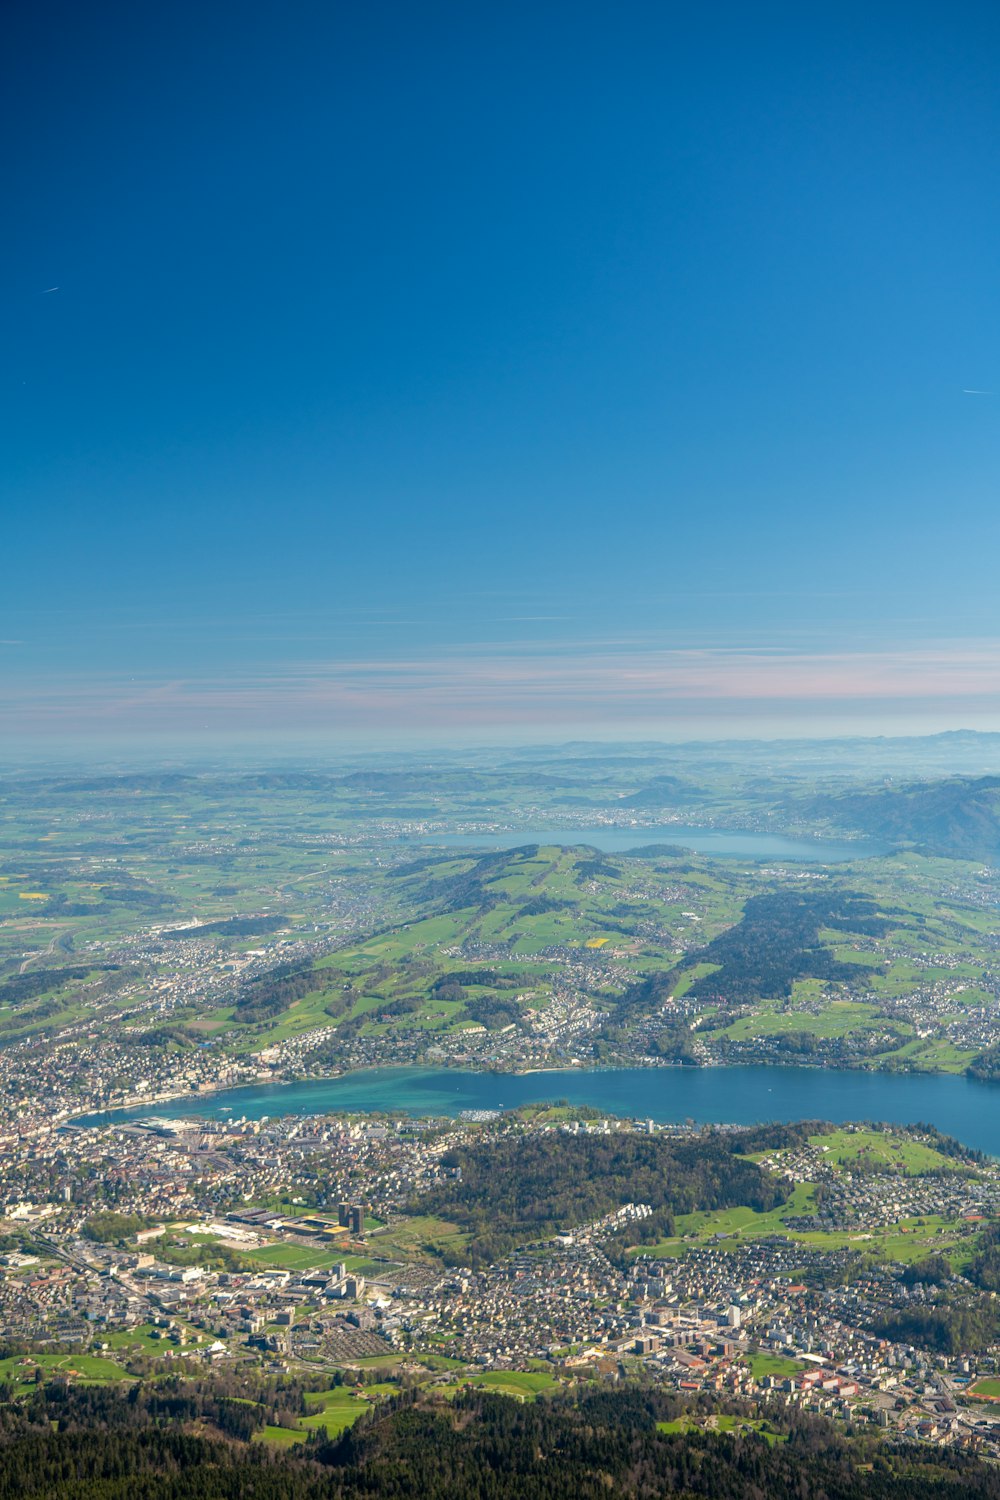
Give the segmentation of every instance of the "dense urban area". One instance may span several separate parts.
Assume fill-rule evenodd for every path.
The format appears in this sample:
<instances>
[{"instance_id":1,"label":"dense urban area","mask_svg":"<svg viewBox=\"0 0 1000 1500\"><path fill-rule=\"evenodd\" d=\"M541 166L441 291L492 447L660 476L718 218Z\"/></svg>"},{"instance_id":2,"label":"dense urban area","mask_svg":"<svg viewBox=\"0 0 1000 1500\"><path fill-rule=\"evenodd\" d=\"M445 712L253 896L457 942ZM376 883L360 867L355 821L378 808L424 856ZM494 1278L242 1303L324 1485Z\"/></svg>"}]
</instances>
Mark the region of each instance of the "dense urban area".
<instances>
[{"instance_id":1,"label":"dense urban area","mask_svg":"<svg viewBox=\"0 0 1000 1500\"><path fill-rule=\"evenodd\" d=\"M597 1118L559 1106L490 1119L456 1122L366 1117L213 1122L160 1118L94 1128L39 1126L4 1141L1 1313L7 1349L3 1376L16 1387L50 1374L120 1380L166 1370L250 1370L326 1380L340 1421L405 1380L535 1393L566 1382L618 1380L635 1373L680 1394L712 1394L820 1413L935 1442L1000 1450L998 1361L1000 1257L990 1226L1000 1210L1000 1169L933 1132L798 1126L703 1131ZM623 1200L625 1188L653 1173L655 1202ZM308 1433L309 1417L284 1429Z\"/></svg>"}]
</instances>

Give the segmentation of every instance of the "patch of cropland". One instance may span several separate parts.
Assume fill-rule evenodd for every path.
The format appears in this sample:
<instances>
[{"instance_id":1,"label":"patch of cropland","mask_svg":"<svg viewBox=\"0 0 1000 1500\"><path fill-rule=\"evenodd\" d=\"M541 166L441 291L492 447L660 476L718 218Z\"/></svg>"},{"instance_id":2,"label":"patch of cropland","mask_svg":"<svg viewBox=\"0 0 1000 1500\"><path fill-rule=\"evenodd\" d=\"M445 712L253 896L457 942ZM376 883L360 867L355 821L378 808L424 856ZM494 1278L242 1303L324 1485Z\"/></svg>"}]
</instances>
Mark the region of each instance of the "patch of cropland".
<instances>
[{"instance_id":1,"label":"patch of cropland","mask_svg":"<svg viewBox=\"0 0 1000 1500\"><path fill-rule=\"evenodd\" d=\"M614 1213L629 1205L645 1204L652 1212L632 1225L652 1242L673 1232L674 1215L740 1205L764 1212L785 1202L788 1190L754 1163L735 1153L729 1138L672 1142L662 1138L620 1133L578 1135L559 1133L544 1135L515 1135L481 1146L457 1147L442 1156L442 1165L456 1177L425 1194L413 1208L416 1213L434 1215L457 1224L471 1237L460 1256L475 1265L492 1261L523 1242L545 1238Z\"/></svg>"}]
</instances>

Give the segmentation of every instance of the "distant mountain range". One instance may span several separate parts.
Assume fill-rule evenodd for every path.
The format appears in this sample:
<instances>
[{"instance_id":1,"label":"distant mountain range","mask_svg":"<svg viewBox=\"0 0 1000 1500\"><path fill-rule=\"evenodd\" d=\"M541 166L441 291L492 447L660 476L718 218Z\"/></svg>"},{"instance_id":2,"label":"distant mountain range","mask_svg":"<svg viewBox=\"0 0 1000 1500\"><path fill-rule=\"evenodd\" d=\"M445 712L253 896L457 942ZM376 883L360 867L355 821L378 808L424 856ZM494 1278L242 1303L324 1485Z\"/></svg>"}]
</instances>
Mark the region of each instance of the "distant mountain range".
<instances>
[{"instance_id":1,"label":"distant mountain range","mask_svg":"<svg viewBox=\"0 0 1000 1500\"><path fill-rule=\"evenodd\" d=\"M841 827L857 830L895 845L908 845L923 852L949 856L991 860L1000 857L1000 776L959 777L818 797L798 805L800 813L829 819Z\"/></svg>"}]
</instances>

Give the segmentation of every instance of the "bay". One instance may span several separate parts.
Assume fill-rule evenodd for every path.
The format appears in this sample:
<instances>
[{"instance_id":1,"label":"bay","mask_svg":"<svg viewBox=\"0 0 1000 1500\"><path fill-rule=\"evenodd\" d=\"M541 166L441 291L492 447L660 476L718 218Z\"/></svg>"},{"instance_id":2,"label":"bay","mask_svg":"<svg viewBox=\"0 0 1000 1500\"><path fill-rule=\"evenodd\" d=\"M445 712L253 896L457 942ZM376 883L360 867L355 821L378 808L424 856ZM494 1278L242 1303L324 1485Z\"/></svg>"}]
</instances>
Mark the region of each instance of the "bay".
<instances>
[{"instance_id":1,"label":"bay","mask_svg":"<svg viewBox=\"0 0 1000 1500\"><path fill-rule=\"evenodd\" d=\"M1000 1087L959 1076L746 1065L730 1067L593 1070L572 1069L514 1075L446 1069L385 1068L296 1083L250 1086L200 1097L81 1117L75 1124L95 1125L159 1115L257 1119L273 1116L396 1110L415 1117L431 1115L456 1117L466 1110L505 1110L526 1104L563 1099L627 1117L674 1124L683 1122L749 1124L769 1120L824 1119L832 1121L876 1120L899 1124L928 1123L972 1146L1000 1158Z\"/></svg>"}]
</instances>

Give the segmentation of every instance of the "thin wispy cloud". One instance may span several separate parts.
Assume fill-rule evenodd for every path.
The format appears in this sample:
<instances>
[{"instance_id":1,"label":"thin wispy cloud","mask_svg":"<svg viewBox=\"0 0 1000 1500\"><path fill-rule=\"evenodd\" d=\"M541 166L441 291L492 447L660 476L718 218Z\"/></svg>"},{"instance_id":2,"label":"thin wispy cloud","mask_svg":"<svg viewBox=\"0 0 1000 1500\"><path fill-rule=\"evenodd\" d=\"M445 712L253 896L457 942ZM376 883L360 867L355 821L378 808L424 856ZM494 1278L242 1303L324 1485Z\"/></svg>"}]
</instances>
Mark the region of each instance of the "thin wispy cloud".
<instances>
[{"instance_id":1,"label":"thin wispy cloud","mask_svg":"<svg viewBox=\"0 0 1000 1500\"><path fill-rule=\"evenodd\" d=\"M505 650L344 660L194 677L93 677L53 680L37 677L7 684L8 725L11 730L99 729L156 732L211 725L218 729L321 728L342 731L442 730L516 726L528 732L568 724L642 723L722 711L755 722L793 710L822 715L844 705L873 720L900 710L948 711L962 717L1000 712L1000 641L942 643L915 649L809 652L769 647L671 650L585 649L571 652Z\"/></svg>"}]
</instances>

